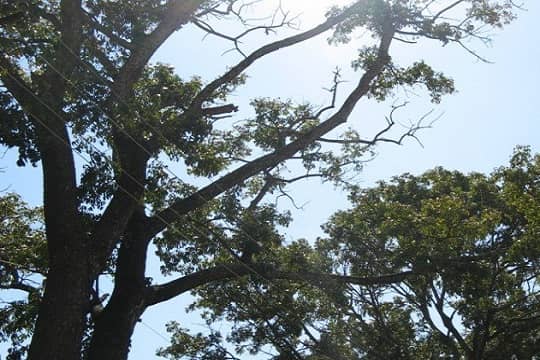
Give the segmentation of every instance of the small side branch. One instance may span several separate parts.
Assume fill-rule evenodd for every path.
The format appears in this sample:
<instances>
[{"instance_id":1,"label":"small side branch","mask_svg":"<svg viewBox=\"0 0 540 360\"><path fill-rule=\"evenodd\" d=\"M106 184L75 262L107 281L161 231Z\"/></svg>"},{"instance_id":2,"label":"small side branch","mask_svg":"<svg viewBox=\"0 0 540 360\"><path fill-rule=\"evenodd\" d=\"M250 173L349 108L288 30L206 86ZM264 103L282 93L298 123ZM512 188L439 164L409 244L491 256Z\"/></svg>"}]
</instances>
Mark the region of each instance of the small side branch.
<instances>
[{"instance_id":1,"label":"small side branch","mask_svg":"<svg viewBox=\"0 0 540 360\"><path fill-rule=\"evenodd\" d=\"M237 17L242 24L250 27L236 35L230 35L217 30L208 22L201 19L200 16L195 17L192 21L195 26L207 33L206 35L212 35L226 40L232 42L234 47L230 50L238 51L244 58L248 57L240 47L243 38L256 31L262 31L266 34L275 33L277 29L285 27L295 28L294 18L290 19L288 13L284 11L281 6L278 6L273 15L269 24L265 25L256 25L250 26L242 14L242 10L253 3L248 4L244 3L237 9L234 8L235 1L232 1L228 6L226 10L220 10L216 7L208 12L222 17L231 14Z\"/></svg>"},{"instance_id":2,"label":"small side branch","mask_svg":"<svg viewBox=\"0 0 540 360\"><path fill-rule=\"evenodd\" d=\"M408 104L404 103L402 104L393 106L389 116L385 117L387 125L370 139L355 138L347 139L339 139L319 138L318 141L328 143L340 144L344 145L349 144L363 144L367 146L372 146L381 142L392 143L398 145L402 145L402 144L406 138L414 138L422 147L423 145L417 136L417 132L421 130L431 128L434 122L437 121L440 116L426 124L424 124L427 118L434 114L432 109L425 114L415 123L408 125L404 125L394 119L395 112ZM384 136L389 133L395 126L397 124L398 124L408 129L398 137L394 138Z\"/></svg>"},{"instance_id":3,"label":"small side branch","mask_svg":"<svg viewBox=\"0 0 540 360\"><path fill-rule=\"evenodd\" d=\"M325 112L331 110L335 108L337 95L338 87L343 81L341 81L341 73L339 68L336 68L333 74L334 75L333 79L333 83L331 87L325 90L331 93L331 95L332 95L330 104L322 108L315 114L314 118L317 119L321 117Z\"/></svg>"},{"instance_id":4,"label":"small side branch","mask_svg":"<svg viewBox=\"0 0 540 360\"><path fill-rule=\"evenodd\" d=\"M287 47L289 47L315 37L329 30L336 25L347 19L350 15L354 13L361 4L359 3L350 7L338 15L329 18L325 21L309 30L271 43L261 47L253 52L223 74L205 86L194 99L186 112L187 115L192 115L199 112L204 102L208 100L214 92L222 86L234 80L256 61L272 53Z\"/></svg>"}]
</instances>

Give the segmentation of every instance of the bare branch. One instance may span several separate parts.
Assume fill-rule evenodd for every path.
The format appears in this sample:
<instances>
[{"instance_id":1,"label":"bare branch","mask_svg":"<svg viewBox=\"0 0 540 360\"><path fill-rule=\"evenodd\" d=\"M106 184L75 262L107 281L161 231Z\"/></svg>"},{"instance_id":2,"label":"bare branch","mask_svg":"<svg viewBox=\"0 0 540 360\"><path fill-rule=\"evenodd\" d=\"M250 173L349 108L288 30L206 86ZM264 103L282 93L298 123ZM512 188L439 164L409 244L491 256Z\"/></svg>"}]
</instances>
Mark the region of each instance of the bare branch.
<instances>
[{"instance_id":1,"label":"bare branch","mask_svg":"<svg viewBox=\"0 0 540 360\"><path fill-rule=\"evenodd\" d=\"M460 4L465 2L465 0L458 0L453 3L442 9L432 17L431 21L435 21L439 18L444 14L454 8Z\"/></svg>"},{"instance_id":2,"label":"bare branch","mask_svg":"<svg viewBox=\"0 0 540 360\"><path fill-rule=\"evenodd\" d=\"M294 22L295 18L288 20L289 14L282 10L280 5L276 10L271 18L270 24L264 25L255 25L250 27L237 35L229 35L216 30L208 23L199 19L194 19L192 23L208 34L206 35L213 35L229 41L233 43L234 48L230 50L234 50L241 54L244 58L248 56L240 49L240 44L243 38L255 31L264 31L267 35L274 32L278 29L284 27L294 27ZM246 26L247 23L240 14L241 8L236 13L233 9L231 5L224 13L234 13ZM277 17L281 12L281 20L278 22L276 21Z\"/></svg>"},{"instance_id":3,"label":"bare branch","mask_svg":"<svg viewBox=\"0 0 540 360\"><path fill-rule=\"evenodd\" d=\"M262 200L267 193L271 191L275 182L274 179L268 178L267 178L262 188L261 189L250 203L247 209L249 211L253 211L258 205Z\"/></svg>"},{"instance_id":4,"label":"bare branch","mask_svg":"<svg viewBox=\"0 0 540 360\"><path fill-rule=\"evenodd\" d=\"M318 141L328 143L340 144L344 145L349 144L363 144L367 146L371 146L381 142L391 143L401 145L405 139L409 137L414 138L422 147L423 145L415 134L420 130L431 128L433 124L438 118L438 117L426 125L423 124L427 117L428 117L434 112L431 110L422 116L416 123L406 126L394 120L394 115L397 110L407 105L407 103L402 104L393 106L389 116L386 119L388 125L381 130L371 139L363 139L359 138L349 139L337 139L319 138ZM389 132L397 123L408 129L397 138L389 138L382 136Z\"/></svg>"},{"instance_id":5,"label":"bare branch","mask_svg":"<svg viewBox=\"0 0 540 360\"><path fill-rule=\"evenodd\" d=\"M224 114L227 114L238 111L238 107L233 104L227 104L225 105L212 107L204 108L201 110L203 116L212 116Z\"/></svg>"},{"instance_id":6,"label":"bare branch","mask_svg":"<svg viewBox=\"0 0 540 360\"><path fill-rule=\"evenodd\" d=\"M442 300L438 295L435 289L432 286L432 292L434 296L434 306L444 325L451 334L455 337L459 344L467 353L471 353L470 347L463 337L461 335L454 325L452 319L448 316L444 310L444 304Z\"/></svg>"},{"instance_id":7,"label":"bare branch","mask_svg":"<svg viewBox=\"0 0 540 360\"><path fill-rule=\"evenodd\" d=\"M476 52L465 45L461 40L457 40L456 42L464 49L470 54L477 58L477 59L481 61L489 64L493 64L493 62L488 60L480 55Z\"/></svg>"},{"instance_id":8,"label":"bare branch","mask_svg":"<svg viewBox=\"0 0 540 360\"><path fill-rule=\"evenodd\" d=\"M301 150L340 125L346 122L358 101L368 92L372 81L376 78L389 59L388 51L394 34L394 29L391 22L387 20L384 30L376 59L371 67L364 73L355 89L348 96L339 110L332 116L309 131L309 132L272 153L264 155L236 169L198 191L187 197L176 201L169 208L164 210L151 219L147 227L149 237L153 237L167 226L171 222L180 215L185 214L197 207L250 177L264 170L275 166L281 162L288 159ZM304 33L300 38L308 36L315 30L310 30L308 34ZM288 41L299 41L297 36ZM270 49L282 46L273 44ZM224 79L215 80L220 84ZM329 26L326 21L324 28ZM320 31L320 25L316 31Z\"/></svg>"},{"instance_id":9,"label":"bare branch","mask_svg":"<svg viewBox=\"0 0 540 360\"><path fill-rule=\"evenodd\" d=\"M242 277L253 274L253 271L267 279L281 279L295 281L306 282L316 286L324 288L338 284L354 284L363 286L374 285L390 284L402 281L411 276L416 275L411 271L406 271L399 273L365 277L348 276L322 273L304 272L299 273L276 270L272 265L264 264L251 264L249 269L244 263L234 263L232 264L223 264L182 277L164 284L152 286L149 290L146 300L146 305L151 306L171 299L181 294L206 284L217 281L228 280Z\"/></svg>"},{"instance_id":10,"label":"bare branch","mask_svg":"<svg viewBox=\"0 0 540 360\"><path fill-rule=\"evenodd\" d=\"M325 32L346 19L365 3L363 1L359 1L347 9L340 14L333 17L329 18L324 22L317 26L307 31L269 44L262 47L252 53L236 65L231 68L221 76L210 83L204 88L200 92L195 98L186 113L190 122L189 115L193 116L199 111L203 103L211 97L214 92L222 86L234 80L243 72L257 60L269 54L290 46L297 44L321 34Z\"/></svg>"},{"instance_id":11,"label":"bare branch","mask_svg":"<svg viewBox=\"0 0 540 360\"><path fill-rule=\"evenodd\" d=\"M293 197L285 190L283 185L281 183L278 187L280 194L275 201L277 206L277 204L278 200L282 197L284 197L288 199L291 203L294 208L300 210L306 205L297 205L297 204Z\"/></svg>"},{"instance_id":12,"label":"bare branch","mask_svg":"<svg viewBox=\"0 0 540 360\"><path fill-rule=\"evenodd\" d=\"M324 90L326 90L332 94L331 103L327 106L322 108L315 114L314 118L317 119L321 117L325 112L335 108L338 87L340 83L342 83L343 82L339 79L341 78L340 69L336 68L334 72L333 84L331 88L327 89Z\"/></svg>"}]
</instances>

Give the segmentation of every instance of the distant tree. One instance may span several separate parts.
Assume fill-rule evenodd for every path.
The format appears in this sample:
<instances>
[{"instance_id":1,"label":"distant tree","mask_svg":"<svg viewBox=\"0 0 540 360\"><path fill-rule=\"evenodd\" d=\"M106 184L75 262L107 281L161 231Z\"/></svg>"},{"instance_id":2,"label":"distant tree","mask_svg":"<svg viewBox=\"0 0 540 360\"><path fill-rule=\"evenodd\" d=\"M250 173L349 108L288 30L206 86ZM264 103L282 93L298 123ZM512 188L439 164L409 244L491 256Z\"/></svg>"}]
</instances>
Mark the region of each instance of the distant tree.
<instances>
[{"instance_id":1,"label":"distant tree","mask_svg":"<svg viewBox=\"0 0 540 360\"><path fill-rule=\"evenodd\" d=\"M242 352L258 352L266 345L265 339L275 333L285 352L274 359L304 359L315 360L338 359L468 359L533 359L540 353L540 288L538 282L540 271L540 155L531 155L529 148L519 147L515 152L508 166L498 168L489 176L477 173L466 174L437 168L418 176L404 174L370 189L354 191L351 195L352 209L336 213L324 227L327 236L318 240L314 247L303 241L297 241L279 253L280 263L291 269L302 269L309 273L314 269L347 274L353 278L375 278L382 273L404 273L408 271L417 274L401 281L384 284L352 284L345 282L320 282L260 281L259 288L232 283L208 285L197 290L199 301L192 307L202 309L209 325L226 318L235 325L226 339L216 330L208 336L191 334L172 321L167 328L173 335L173 344L160 350L160 354L170 359L190 358L199 359L221 358L216 354L226 355L225 339Z\"/></svg>"},{"instance_id":2,"label":"distant tree","mask_svg":"<svg viewBox=\"0 0 540 360\"><path fill-rule=\"evenodd\" d=\"M319 290L334 282L364 285L394 282L412 274L378 274L362 279L332 272L332 266L316 268L293 257L295 249L285 247L277 228L291 220L264 197L281 193L288 183L315 176L341 184L347 170L359 171L366 156L377 142L399 142L423 127L419 122L397 139L386 138L395 121L389 116L388 124L374 139L362 139L356 131L342 129L359 100L367 96L382 102L398 87L424 87L435 102L455 89L452 81L422 61L404 67L392 62L389 50L394 38L405 42L428 39L467 46L467 39L489 40L482 35L487 28L499 28L513 19L514 2L507 0L412 1L394 0L359 0L330 10L324 22L309 30L270 43L246 55L238 45L256 30L270 33L291 23L288 17L277 12L270 23L253 23L242 18L248 2L233 0L188 0L102 1L98 0L0 1L0 143L19 149L18 165L39 163L43 171L43 207L47 250L45 291L39 293L39 308L27 359L80 359L86 332L92 336L83 353L89 359L126 359L134 326L147 308L204 285L248 294L250 288L262 289L261 279L281 279L266 285L283 304L296 304L295 295L280 291L290 281L316 284ZM331 42L348 43L354 31L361 29L372 34L372 43L362 49L352 65L359 72L357 84L341 103L335 97L340 80L336 73L327 107L264 98L252 100L256 116L229 128L219 120L233 115L238 106L229 102L230 94L246 81L245 73L256 61L275 52L331 31ZM182 79L168 65L148 63L157 49L176 31L190 26L230 42L245 57L209 83L201 78L205 69L196 69L193 78ZM260 345L272 343L284 357L290 348L283 339L286 334L300 335L304 331L291 315L282 325L248 312L245 319L273 325L256 335ZM114 290L104 310L90 321L88 313L96 297L95 282L104 271L113 274ZM157 245L164 272L180 277L167 283L155 284L146 276L146 257L150 243ZM219 31L219 25L231 19L244 28L238 36ZM186 175L179 179L167 169L169 160L185 165ZM26 264L16 253L2 254L3 265ZM200 189L193 185L197 179L211 179ZM287 169L303 169L290 178ZM303 243L298 250L309 252L309 246ZM78 175L76 163L83 167Z\"/></svg>"},{"instance_id":3,"label":"distant tree","mask_svg":"<svg viewBox=\"0 0 540 360\"><path fill-rule=\"evenodd\" d=\"M318 246L331 254L330 260L341 267L347 267L354 276L367 276L384 272L432 269L424 274L390 286L351 287L345 291L351 298L349 316L336 319L333 327L341 337L344 329L349 343L361 359L532 359L540 353L540 288L538 282L540 268L540 155L532 156L527 148L519 148L508 166L499 168L489 176L473 173L468 175L438 168L419 176L405 174L371 189L361 191L351 196L354 209L337 213L326 226L329 237L319 241Z\"/></svg>"}]
</instances>

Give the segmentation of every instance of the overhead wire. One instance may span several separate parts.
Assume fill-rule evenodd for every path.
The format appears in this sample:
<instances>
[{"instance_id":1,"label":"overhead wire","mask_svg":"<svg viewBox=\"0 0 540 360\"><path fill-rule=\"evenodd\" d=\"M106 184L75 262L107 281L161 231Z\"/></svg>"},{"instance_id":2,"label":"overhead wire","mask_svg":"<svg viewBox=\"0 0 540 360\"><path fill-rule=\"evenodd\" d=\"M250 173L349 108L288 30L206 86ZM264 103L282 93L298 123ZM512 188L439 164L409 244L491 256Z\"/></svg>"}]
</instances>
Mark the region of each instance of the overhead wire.
<instances>
[{"instance_id":1,"label":"overhead wire","mask_svg":"<svg viewBox=\"0 0 540 360\"><path fill-rule=\"evenodd\" d=\"M97 101L91 100L113 124L121 132L125 135L147 154L149 156L154 155L136 139L124 129L119 123L115 121L111 115L107 115L107 111L101 107L101 106ZM167 143L173 146L175 146L174 142L165 136L162 132L147 121L135 110L134 114L139 121L145 125ZM80 59L68 45L61 39L59 39L60 43L71 53L73 57L80 61L83 66L87 67L90 71L99 81L103 82L104 80L90 65ZM40 54L38 54L48 65L75 89L77 89L82 95L86 92L82 90L63 74L46 59ZM123 105L129 109L129 105L121 96L110 89L113 96ZM186 184L176 173L166 166L164 169L175 179L179 180L182 184ZM253 241L257 242L251 235L240 226L240 231L242 232ZM205 202L210 201L197 191L193 192ZM171 225L165 221L156 214L156 218L168 226ZM186 214L180 214L172 208L170 209L179 217L188 215ZM227 191L215 181L215 185L223 192ZM255 221L259 222L260 225L265 226L255 217ZM243 221L238 217L237 219L241 225ZM104 85L111 85L105 83Z\"/></svg>"},{"instance_id":2,"label":"overhead wire","mask_svg":"<svg viewBox=\"0 0 540 360\"><path fill-rule=\"evenodd\" d=\"M31 91L28 89L15 78L8 73L8 75L35 98L39 102L60 119L65 120L57 112L52 109ZM237 254L231 251L232 255L245 267L251 272L265 280L270 281L267 277L263 275L251 266L240 259ZM113 120L111 116L108 116L112 123L122 132L126 135L138 146L149 155L151 155L146 148L142 145ZM71 145L67 143L34 114L28 111L27 112L38 121L46 130L59 139L64 142L65 145L69 147ZM73 88L78 89L82 93L81 89L74 85L72 81L68 79L45 58L38 54L49 66L52 70L56 72L68 82ZM142 119L140 120L148 126L169 143L173 143L168 139L158 130L153 127ZM88 143L94 150L104 157L105 161L110 159L105 154L93 144ZM135 200L139 200L134 195L118 184L116 184L122 191ZM163 222L167 227L176 228L173 224L167 222L163 219L159 217L159 214L155 214L156 218ZM80 151L73 149L82 160L89 164L90 162ZM130 174L124 171L126 175L140 186L145 187L141 183ZM237 277L243 277L232 269L223 264L231 274ZM180 214L173 209L173 211L180 217L185 216L195 223L194 219L191 219L189 214ZM227 245L223 243L219 233L216 239L223 246L230 249ZM183 183L183 181L171 170L167 168L171 175ZM188 224L194 229L202 235L205 236L204 232L192 225ZM78 60L80 60L66 44L60 38L60 40ZM95 103L106 116L107 113L96 101ZM244 233L254 241L256 241L250 234L244 231ZM209 201L200 194L204 201ZM123 101L117 94L114 95ZM90 66L83 62L85 66L90 67ZM100 80L103 80L97 73ZM253 287L258 290L257 286ZM209 229L213 232L213 229ZM190 240L186 238L184 240ZM291 348L294 349L291 344Z\"/></svg>"},{"instance_id":3,"label":"overhead wire","mask_svg":"<svg viewBox=\"0 0 540 360\"><path fill-rule=\"evenodd\" d=\"M98 74L96 69L80 59L70 47L60 38L59 41L71 54L75 58L95 76L100 82L109 87L113 96L128 109L130 105L118 94L114 92L112 88L110 88L110 84L104 83L104 79ZM121 125L114 121L112 116L108 115L98 102L91 100L115 126L139 147L150 156L152 155L143 145L127 132L123 128ZM148 122L135 110L134 113L139 121L144 124L166 142L175 147L175 143L168 138L158 129ZM57 69L46 59L40 54L38 54L48 65L75 89L77 89L83 96L85 92L82 90ZM185 183L177 174L168 167L164 169L174 178L183 183ZM239 230L251 240L257 243L257 240L241 226ZM250 266L240 259L240 256L232 251L230 251L233 256L246 266ZM197 194L204 202L210 201L197 191L193 194ZM171 209L178 217L187 216L189 219L189 214L180 214L172 208ZM155 217L168 226L172 225L164 221L156 212ZM223 192L227 191L215 181L215 185ZM261 278L265 278L262 274L258 273L255 269L251 268L251 271L257 273ZM262 226L264 226L255 216L254 220ZM243 221L238 217L237 218L241 225ZM191 221L198 222L197 220L191 219Z\"/></svg>"},{"instance_id":4,"label":"overhead wire","mask_svg":"<svg viewBox=\"0 0 540 360\"><path fill-rule=\"evenodd\" d=\"M234 252L221 238L220 234L216 235L214 230L211 227L210 230L223 247L227 248L234 258L243 266L251 272L268 282L271 280L259 272L250 265L241 259L239 255ZM104 80L99 74L96 69L80 59L62 39L58 39L61 43L72 55L76 59L94 75L103 84ZM134 112L138 119L151 130L159 135L166 142L174 146L175 144L158 129L148 122L138 114L137 109ZM118 129L129 137L137 146L146 151L145 147L143 146L112 119L112 116L108 115L109 118ZM111 94L125 106L129 109L129 105L120 95L116 94L110 86L110 84L104 83L111 90ZM240 231L252 241L258 243L256 239L254 239L250 233L246 231L242 225L242 220L236 217L240 224ZM74 84L49 63L46 59L42 58L50 66L75 88L82 92L82 90ZM184 182L179 176L166 166L165 170L182 183ZM198 192L194 192L204 201L209 201L203 195ZM100 103L94 102L102 111L106 116L107 112L101 107ZM189 214L186 214L190 220L201 226L200 222L194 219L190 219ZM214 184L224 192L226 190L217 183ZM255 216L254 218L255 221L264 226ZM182 217L182 215L173 209L173 212ZM160 220L169 226L171 225L160 218ZM193 227L200 233L203 233L197 228ZM231 271L238 277L241 276ZM272 253L272 248L268 250Z\"/></svg>"},{"instance_id":5,"label":"overhead wire","mask_svg":"<svg viewBox=\"0 0 540 360\"><path fill-rule=\"evenodd\" d=\"M64 43L62 39L58 39L66 49L71 52L73 56L85 66L89 68L101 81L105 81L96 72L95 68L92 67L80 59L67 44ZM120 126L109 116L112 123L122 132L126 135L138 146L149 155L151 155L145 147L143 146ZM249 270L264 279L270 281L266 277L258 272L239 258L239 256L233 251L231 251L232 255L239 260L242 265L249 268ZM77 88L76 86L51 64L46 59L42 57L47 64L55 71L71 84L72 87ZM150 124L141 119L143 123L152 129L156 133L168 142L171 142L160 131L156 129ZM154 216L164 223L167 227L174 228L174 225L165 221L156 214ZM184 183L173 171L166 167L166 170L175 178ZM174 212L180 217L185 216L193 222L197 222L190 218L189 214L180 214L173 209ZM109 160L108 157L104 154L92 144L90 144L94 149L104 157L104 159ZM135 199L137 198L128 192L126 189L122 189L118 183L117 186L129 196ZM240 230L244 232L251 240L256 241L253 237L240 226ZM145 185L139 183L133 176L124 171L128 176L142 187ZM124 99L116 94L111 90L112 94L114 95L122 102L126 105ZM190 224L189 225L202 235L205 236L204 232L202 232L196 227ZM85 159L83 155L79 152L76 153L85 161L89 163L88 159ZM207 200L199 192L195 193L200 196L206 203ZM102 111L105 116L107 112L103 110L96 101L96 104ZM219 235L215 238L221 243L221 235ZM227 245L222 243L223 247L231 249ZM219 186L219 183L215 184L223 191L225 190ZM260 220L255 218L256 222ZM228 269L233 273L232 269ZM46 129L48 130L52 132L51 129ZM185 238L184 239L189 241L189 239ZM34 118L36 116L31 114ZM57 114L54 115L58 116L62 118ZM38 56L42 56L39 53ZM69 147L69 144L65 145ZM213 232L213 229L209 229Z\"/></svg>"},{"instance_id":6,"label":"overhead wire","mask_svg":"<svg viewBox=\"0 0 540 360\"><path fill-rule=\"evenodd\" d=\"M135 143L145 151L147 151L147 149L143 146L140 145L136 140L132 138L132 139L134 142ZM266 277L259 273L255 270L255 272L257 275L266 280L268 280ZM164 221L162 220L164 219L159 219L162 221L168 226L169 226L172 228L174 228L175 227L171 224ZM179 216L187 216L189 220L189 215L190 214L179 214L175 211ZM173 176L183 182L178 176L171 171ZM155 132L157 133L168 141L169 140L165 137L158 131ZM248 266L250 266L249 265L242 261L241 262L243 266ZM57 71L62 77L64 75L56 69L53 70ZM81 158L87 162L89 162L80 154L78 155L82 157ZM128 192L124 189L124 192L126 192L132 197L134 196ZM249 233L246 232L246 234L254 240ZM208 200L204 199L201 194L197 193L200 196L206 201ZM238 257L233 251L233 256L234 254L237 259ZM249 270L253 272L254 271L253 267ZM80 60L74 53L73 55L79 60ZM120 97L119 96L120 101L123 101L124 100ZM122 127L120 127L116 126L121 130L123 130ZM106 155L104 155L105 159L109 160L108 159ZM220 241L220 236L219 237L218 235L217 240ZM67 48L73 53L73 52L68 46ZM147 123L146 124L146 125L151 127L151 125ZM126 135L128 135L131 139L131 136L130 135L126 133ZM84 65L87 66L87 64L83 62ZM200 230L196 228L196 230L200 232ZM131 178L133 178L132 176L128 174ZM243 229L241 226L241 230L243 231ZM63 45L66 46L65 42ZM155 216L158 218L159 218L159 216ZM144 123L144 119L142 122ZM169 169L167 168L167 170L171 170ZM49 66L53 67L52 65ZM95 72L95 69L91 69L94 70ZM219 184L215 184L218 185L219 187ZM191 220L193 221L193 219L190 219ZM62 41L61 38L60 41ZM102 78L100 77L99 77L100 79ZM106 112L103 113L106 114ZM113 121L112 118L111 121ZM143 185L141 184L140 184L141 186Z\"/></svg>"},{"instance_id":7,"label":"overhead wire","mask_svg":"<svg viewBox=\"0 0 540 360\"><path fill-rule=\"evenodd\" d=\"M37 120L46 130L69 147L69 144L49 127L41 119L29 111L27 113ZM27 89L23 86L24 89L56 116L63 121L63 119L55 110L51 108L32 92ZM244 262L240 262L247 270L267 281L271 280L261 274L255 269ZM226 264L220 264L230 273L237 278L244 277ZM129 196L137 202L138 198L132 194L126 189L119 184L116 185ZM89 164L89 161L76 149L72 148L75 153L82 159ZM168 227L175 228L173 224L166 222L163 218L159 219L164 222ZM24 85L19 83L18 79L8 73L9 76L21 86ZM190 226L195 230L204 236L204 233L195 226ZM136 179L126 172L126 175L130 177L135 182L142 186ZM265 295L260 293L258 288L256 285L254 288L261 296ZM216 240L221 243L222 239L218 236ZM290 345L291 351L296 351L294 347ZM260 308L256 303L252 302L254 306ZM274 326L267 321L267 324L272 327ZM184 215L189 218L189 214ZM288 343L288 340L284 339L283 340ZM95 148L96 152L100 149ZM104 159L108 159L106 155ZM248 298L250 302L252 299ZM279 314L276 315L280 318ZM95 145L91 144L89 145L93 146ZM183 216L180 213L179 216ZM186 237L185 240L189 240Z\"/></svg>"},{"instance_id":8,"label":"overhead wire","mask_svg":"<svg viewBox=\"0 0 540 360\"><path fill-rule=\"evenodd\" d=\"M160 219L163 223L169 227L174 227L173 225L164 221L162 220L164 219ZM182 216L187 216L189 220L189 214L179 214L175 211L177 215ZM145 148L139 144L138 144L136 140L133 141L144 150L146 151L146 148ZM259 273L255 271L256 274L260 276L264 279L269 280ZM183 182L183 181L176 176L177 175L173 173L174 177L178 178L179 180ZM248 266L247 265L245 262L241 261L241 262L244 266ZM203 198L203 200L207 201L208 200L204 199L200 193L196 193ZM82 154L79 154L80 157L84 159L84 157L82 157ZM128 192L127 192L129 195L133 197L133 195ZM63 76L63 74L62 74L56 70L59 74ZM80 60L75 54L74 54L77 59ZM249 236L252 236L248 233L245 233ZM217 237L218 242L220 238L221 237ZM123 128L119 127L120 130L123 130L121 129ZM109 159L106 157L105 155L105 159ZM252 272L255 269L251 269ZM69 50L72 52L73 52L71 49ZM146 124L150 126L152 125L148 124ZM69 144L65 144L68 146L69 146ZM215 184L218 186L219 186L219 184ZM66 46L65 42L64 45L65 46ZM125 192L126 192L125 188L124 191ZM121 97L120 100L122 101ZM143 186L142 184L139 185ZM62 41L61 38L60 41ZM68 47L67 47L68 49L70 48ZM130 136L129 133L128 136ZM232 254L235 255L235 253ZM225 189L220 189L223 190Z\"/></svg>"},{"instance_id":9,"label":"overhead wire","mask_svg":"<svg viewBox=\"0 0 540 360\"><path fill-rule=\"evenodd\" d=\"M169 339L164 335L157 330L152 327L148 324L146 323L142 320L139 321L139 322L148 329L166 342L167 344L170 343L170 339Z\"/></svg>"}]
</instances>

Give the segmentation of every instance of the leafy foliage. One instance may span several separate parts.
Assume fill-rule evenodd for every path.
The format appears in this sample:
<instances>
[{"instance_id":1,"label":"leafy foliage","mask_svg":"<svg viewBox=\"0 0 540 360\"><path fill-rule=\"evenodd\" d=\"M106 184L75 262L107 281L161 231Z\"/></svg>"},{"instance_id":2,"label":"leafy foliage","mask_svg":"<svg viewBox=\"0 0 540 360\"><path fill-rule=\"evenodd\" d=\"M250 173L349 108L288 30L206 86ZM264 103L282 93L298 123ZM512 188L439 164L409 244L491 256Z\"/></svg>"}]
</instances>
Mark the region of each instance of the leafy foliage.
<instances>
[{"instance_id":1,"label":"leafy foliage","mask_svg":"<svg viewBox=\"0 0 540 360\"><path fill-rule=\"evenodd\" d=\"M438 168L419 176L403 175L372 189L360 190L351 196L354 209L337 213L325 227L330 237L318 242L338 264L347 266L353 274L372 274L382 271L398 271L402 269L412 269L424 275L387 288L356 289L352 296L358 305L353 326L374 326L375 330L363 332L369 337L379 331L383 332L358 348L369 353L373 342L386 336L409 342L409 350L422 346L428 352L420 357L416 351L395 358L457 358L461 357L488 358L529 358L537 352L540 345L533 334L539 329L536 317L539 310L537 277L538 273L538 220L540 155L533 156L527 148L517 148L509 167L501 167L489 176L474 173L467 175ZM521 339L517 342L508 342L508 335ZM403 317L394 325L394 315ZM384 347L380 344L376 347L380 352Z\"/></svg>"},{"instance_id":2,"label":"leafy foliage","mask_svg":"<svg viewBox=\"0 0 540 360\"><path fill-rule=\"evenodd\" d=\"M340 353L345 358L412 357L433 350L441 355L472 351L501 351L497 340L481 341L486 331L499 331L501 323L520 319L537 304L524 285L534 279L537 226L536 184L529 176L535 160L524 151L517 153L512 165L489 177L476 174L467 176L438 169L421 177L404 176L376 189L356 192L352 197L356 209L336 215L326 227L329 237L312 246L305 239L286 244L282 231L291 221L290 213L281 211L275 198L288 197L287 185L310 177L351 188L351 180L374 155L374 146L381 141L398 143L422 128L420 122L396 140L383 137L396 124L391 120L373 140L361 138L359 129L339 130L364 95L381 102L393 98L400 87L425 87L434 104L455 91L453 80L421 61L405 66L394 63L389 52L392 39L411 41L430 39L462 46L474 55L463 40L488 41L481 29L501 27L514 18L511 0L457 1L362 0L330 9L324 22L312 30L264 45L249 55L242 53L240 40L259 30L268 34L290 23L274 24L281 12L254 24L243 16L248 3L240 0L44 1L0 2L0 145L19 151L18 166L41 164L45 179L45 230L39 224L40 210L28 208L15 194L3 197L1 287L26 291L29 300L4 304L0 337L13 339L12 359L22 356L38 306L33 358L55 356L78 357L87 332L93 339L83 345L91 358L126 357L133 328L146 308L189 290L198 296L193 308L203 308L208 325L221 318L234 322L230 334L191 335L175 322L168 329L176 334L172 346L159 352L167 357L220 358L233 356L221 343L229 340L238 353L256 354L273 345L277 359L297 358L324 359ZM239 109L231 102L236 89L247 81L245 72L257 59L330 30L332 43L353 42L355 30L369 31L373 39L352 62L360 81L341 104L338 97L339 72L335 72L327 106L261 97L250 101L255 115L232 124L223 121ZM176 31L191 26L230 42L245 57L211 82L198 73L181 78L170 65L150 62L157 49ZM373 276L410 269L423 275L409 280L402 286L359 287L324 279ZM101 316L89 321L87 304L96 298L92 285L104 270L113 273L115 289ZM442 336L429 322L429 312L442 301L443 309L454 307L466 333ZM174 282L156 285L145 276L146 256L150 243L156 246L163 274L179 276ZM256 273L238 276L211 273L222 283L203 276L224 265L249 267L263 264L280 278L270 279ZM232 21L244 30L238 38L218 31L219 25ZM28 284L46 273L48 284L40 306L41 287ZM62 300L72 311L57 317L54 308ZM499 305L504 308L490 318L490 328L485 330L486 314ZM394 345L382 348L381 337L392 333ZM533 337L521 340L523 349L534 349ZM517 336L523 332L518 324L507 336ZM54 326L61 336L53 337L48 327ZM179 176L168 168L177 163ZM387 301L390 289L397 299ZM63 288L65 283L74 284L68 292ZM426 313L421 301L431 303Z\"/></svg>"},{"instance_id":3,"label":"leafy foliage","mask_svg":"<svg viewBox=\"0 0 540 360\"><path fill-rule=\"evenodd\" d=\"M41 279L47 268L46 245L42 222L42 211L38 208L32 208L22 201L20 197L12 192L0 196L0 289L24 292L27 298L19 301L17 296L9 295L15 300L3 300L0 309L0 341L9 341L11 345L8 351L7 360L22 359L26 350L27 340L31 335L40 299Z\"/></svg>"},{"instance_id":4,"label":"leafy foliage","mask_svg":"<svg viewBox=\"0 0 540 360\"><path fill-rule=\"evenodd\" d=\"M199 299L191 308L202 310L210 330L215 322L226 320L233 323L228 336L213 331L193 337L173 322L168 329L179 342L159 351L168 358L208 358L210 349L234 349L240 354L261 352L270 339L280 354L276 358L326 359L332 358L347 359L458 359L463 358L486 359L533 358L539 351L538 255L540 155L531 155L529 148L517 148L508 166L498 168L489 176L476 173L466 174L437 168L418 176L404 174L370 189L359 189L351 194L353 209L337 212L325 226L328 237L319 239L313 246L303 240L275 250L271 258L289 270L336 272L362 277L411 270L417 274L400 283L371 286L328 284L321 286L299 282L266 279L257 275L224 284L211 284L196 291ZM178 346L190 346L190 352Z\"/></svg>"}]
</instances>

